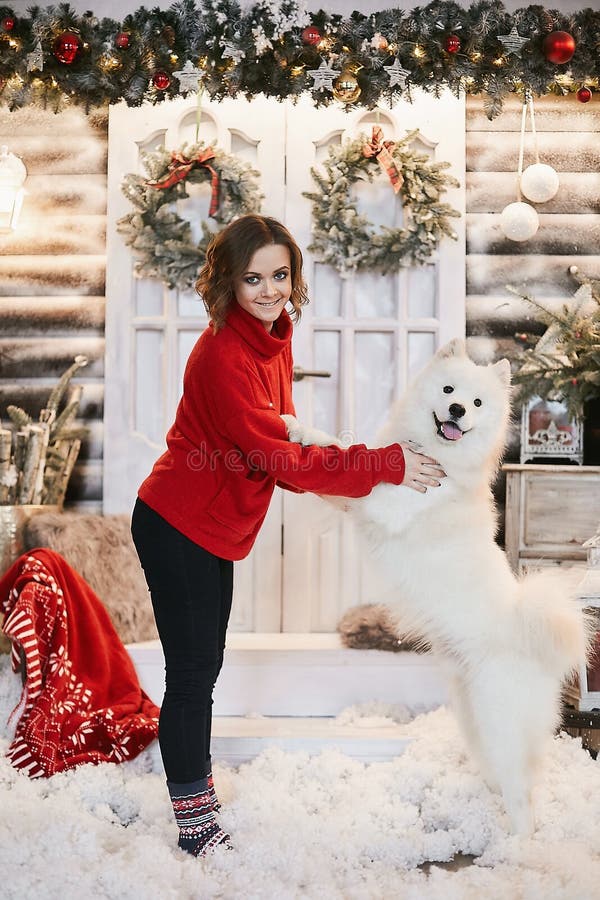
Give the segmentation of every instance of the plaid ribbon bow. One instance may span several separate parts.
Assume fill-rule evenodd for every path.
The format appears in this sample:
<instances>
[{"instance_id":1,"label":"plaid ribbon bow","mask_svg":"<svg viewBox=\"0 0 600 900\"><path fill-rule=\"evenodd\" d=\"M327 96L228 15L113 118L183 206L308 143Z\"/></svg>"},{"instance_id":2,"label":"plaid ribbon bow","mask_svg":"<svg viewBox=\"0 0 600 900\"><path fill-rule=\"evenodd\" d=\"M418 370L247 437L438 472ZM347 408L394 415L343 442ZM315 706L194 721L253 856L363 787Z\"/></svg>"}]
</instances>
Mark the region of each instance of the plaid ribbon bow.
<instances>
[{"instance_id":1,"label":"plaid ribbon bow","mask_svg":"<svg viewBox=\"0 0 600 900\"><path fill-rule=\"evenodd\" d=\"M166 189L185 179L191 170L196 167L204 167L211 173L211 200L209 214L213 218L219 207L219 173L208 163L215 158L214 150L210 147L189 158L178 152L172 152L171 159L167 173L161 180L145 182L147 186L159 189Z\"/></svg>"},{"instance_id":2,"label":"plaid ribbon bow","mask_svg":"<svg viewBox=\"0 0 600 900\"><path fill-rule=\"evenodd\" d=\"M363 145L362 154L367 158L376 158L387 175L389 179L395 194L399 192L404 180L397 167L391 153L396 144L392 141L383 141L383 132L380 126L374 125L372 131L371 141Z\"/></svg>"}]
</instances>

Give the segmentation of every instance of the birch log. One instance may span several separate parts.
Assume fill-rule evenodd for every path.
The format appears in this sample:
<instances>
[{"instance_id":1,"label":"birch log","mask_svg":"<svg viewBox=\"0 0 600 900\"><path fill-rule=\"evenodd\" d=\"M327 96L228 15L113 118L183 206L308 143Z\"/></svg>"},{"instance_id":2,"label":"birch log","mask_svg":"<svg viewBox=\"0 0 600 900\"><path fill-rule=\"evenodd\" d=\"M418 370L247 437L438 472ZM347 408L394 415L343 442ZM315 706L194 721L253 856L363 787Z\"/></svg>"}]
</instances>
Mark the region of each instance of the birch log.
<instances>
[{"instance_id":1,"label":"birch log","mask_svg":"<svg viewBox=\"0 0 600 900\"><path fill-rule=\"evenodd\" d=\"M8 482L11 460L12 433L7 429L0 428L0 504L5 504L9 502L9 498L10 486Z\"/></svg>"},{"instance_id":2,"label":"birch log","mask_svg":"<svg viewBox=\"0 0 600 900\"><path fill-rule=\"evenodd\" d=\"M24 429L28 438L26 443L25 456L22 469L21 480L18 497L18 504L27 504L31 503L36 485L36 481L42 455L45 457L44 441L45 437L42 425L33 424Z\"/></svg>"},{"instance_id":3,"label":"birch log","mask_svg":"<svg viewBox=\"0 0 600 900\"><path fill-rule=\"evenodd\" d=\"M46 480L46 491L43 502L46 504L58 504L62 506L69 480L79 452L81 442L78 438L71 441L59 442L53 446L54 452L62 457L63 462L53 469L53 474L51 480Z\"/></svg>"},{"instance_id":4,"label":"birch log","mask_svg":"<svg viewBox=\"0 0 600 900\"><path fill-rule=\"evenodd\" d=\"M39 504L43 502L42 498L44 483L44 476L50 432L50 425L48 421L42 421L39 426L42 434L38 465L34 479L34 488L30 502L34 504ZM55 418L55 411L52 411L51 419Z\"/></svg>"}]
</instances>

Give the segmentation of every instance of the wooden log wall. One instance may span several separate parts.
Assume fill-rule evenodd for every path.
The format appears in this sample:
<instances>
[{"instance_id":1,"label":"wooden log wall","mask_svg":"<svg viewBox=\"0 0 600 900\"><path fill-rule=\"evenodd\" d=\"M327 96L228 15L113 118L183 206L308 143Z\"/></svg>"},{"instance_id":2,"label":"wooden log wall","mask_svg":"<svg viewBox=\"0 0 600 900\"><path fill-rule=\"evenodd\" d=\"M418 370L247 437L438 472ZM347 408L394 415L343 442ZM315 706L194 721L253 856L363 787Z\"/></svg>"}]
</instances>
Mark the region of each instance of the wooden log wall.
<instances>
[{"instance_id":1,"label":"wooden log wall","mask_svg":"<svg viewBox=\"0 0 600 900\"><path fill-rule=\"evenodd\" d=\"M540 161L551 165L559 174L560 186L556 197L543 204L533 204L538 212L541 227L530 241L516 243L504 237L499 228L499 214L507 204L517 199L516 191L522 105L517 98L506 99L502 114L490 122L485 115L480 97L467 98L466 139L467 280L466 289L467 344L470 355L480 363L494 362L515 348L514 333L523 331L544 333L531 305L510 293L505 285L511 285L536 298L550 308L559 308L579 287L567 270L574 264L591 276L600 277L600 105L596 96L589 104L580 104L572 94L565 97L534 98L535 118ZM515 408L505 461L519 461L520 439L520 410ZM535 162L534 146L530 123L527 117L524 167ZM503 513L505 500L505 478L499 474L494 491L499 510ZM503 514L499 518L499 542L503 541Z\"/></svg>"},{"instance_id":2,"label":"wooden log wall","mask_svg":"<svg viewBox=\"0 0 600 900\"><path fill-rule=\"evenodd\" d=\"M509 292L505 285L511 285L536 298L550 308L559 308L579 287L567 270L574 264L591 276L600 277L600 105L596 96L589 104L580 104L572 94L565 97L534 98L535 118L540 161L549 164L559 173L560 187L555 198L543 204L532 204L538 210L540 225L537 235L527 241L518 243L505 238L500 231L499 214L507 204L517 199L516 192L522 104L516 97L507 99L502 114L491 122L486 118L480 98L472 97L467 99L466 168L467 252L467 341L470 354L479 362L492 362L516 347L513 334L522 331L543 333L544 328L536 323L535 309ZM533 136L527 118L524 167L535 162ZM519 449L516 421L507 458L517 460Z\"/></svg>"},{"instance_id":3,"label":"wooden log wall","mask_svg":"<svg viewBox=\"0 0 600 900\"><path fill-rule=\"evenodd\" d=\"M56 379L71 363L76 354L85 354L90 362L73 382L84 385L79 422L88 428L67 493L67 505L101 512L102 488L103 408L107 169L107 112L99 111L88 116L76 109L58 115L32 107L12 113L0 109L0 142L23 159L28 171L25 199L17 232L0 235L0 418L6 423L6 406L11 403L21 406L36 419Z\"/></svg>"},{"instance_id":4,"label":"wooden log wall","mask_svg":"<svg viewBox=\"0 0 600 900\"><path fill-rule=\"evenodd\" d=\"M106 197L107 113L94 111L89 117L76 110L56 116L33 108L13 113L0 110L0 142L22 157L28 169L27 192L20 227L15 235L0 235L0 417L4 418L7 403L18 403L36 416L53 382L77 353L85 353L91 362L77 380L84 385L82 419L90 430L67 496L71 505L100 510L102 497L103 354ZM595 98L585 106L571 96L535 99L535 109L541 161L554 166L560 174L560 191L551 202L537 205L541 228L531 241L517 244L501 236L498 213L515 198L521 109L518 99L507 99L503 113L491 123L485 116L480 97L467 99L467 331L469 351L478 362L492 362L513 346L514 331L536 330L534 311L505 289L509 283L528 291L544 302L558 305L574 293L576 286L567 269L574 263L589 274L600 278L600 102ZM519 456L516 423L507 459ZM528 129L525 165L534 161L532 138Z\"/></svg>"}]
</instances>

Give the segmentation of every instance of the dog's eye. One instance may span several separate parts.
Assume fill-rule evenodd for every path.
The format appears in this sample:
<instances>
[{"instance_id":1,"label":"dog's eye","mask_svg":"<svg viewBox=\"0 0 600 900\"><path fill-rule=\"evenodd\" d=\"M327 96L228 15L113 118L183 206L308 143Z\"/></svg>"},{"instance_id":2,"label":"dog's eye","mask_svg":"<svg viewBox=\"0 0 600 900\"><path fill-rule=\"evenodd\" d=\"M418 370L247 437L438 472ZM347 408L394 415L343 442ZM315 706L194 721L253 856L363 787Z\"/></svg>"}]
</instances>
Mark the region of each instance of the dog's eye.
<instances>
[{"instance_id":1,"label":"dog's eye","mask_svg":"<svg viewBox=\"0 0 600 900\"><path fill-rule=\"evenodd\" d=\"M474 406L479 407L483 404L482 403L481 399L477 398L472 402L474 402Z\"/></svg>"},{"instance_id":2,"label":"dog's eye","mask_svg":"<svg viewBox=\"0 0 600 900\"><path fill-rule=\"evenodd\" d=\"M447 394L448 394L452 393L454 389L453 386L447 385L443 387L443 392Z\"/></svg>"}]
</instances>

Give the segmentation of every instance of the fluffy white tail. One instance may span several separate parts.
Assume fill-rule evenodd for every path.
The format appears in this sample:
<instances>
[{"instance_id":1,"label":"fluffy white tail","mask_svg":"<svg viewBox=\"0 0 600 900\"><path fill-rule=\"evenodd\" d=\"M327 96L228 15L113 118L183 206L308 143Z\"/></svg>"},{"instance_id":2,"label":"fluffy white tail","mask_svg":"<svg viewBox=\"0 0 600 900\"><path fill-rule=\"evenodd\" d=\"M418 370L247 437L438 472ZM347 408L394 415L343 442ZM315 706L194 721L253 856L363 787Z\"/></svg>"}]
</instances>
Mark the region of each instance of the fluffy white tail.
<instances>
[{"instance_id":1,"label":"fluffy white tail","mask_svg":"<svg viewBox=\"0 0 600 900\"><path fill-rule=\"evenodd\" d=\"M585 614L575 598L576 581L566 573L553 571L528 575L520 582L517 611L522 623L521 633L524 639L526 652L537 657L557 676L564 677L579 665L588 656L595 628L593 619Z\"/></svg>"}]
</instances>

